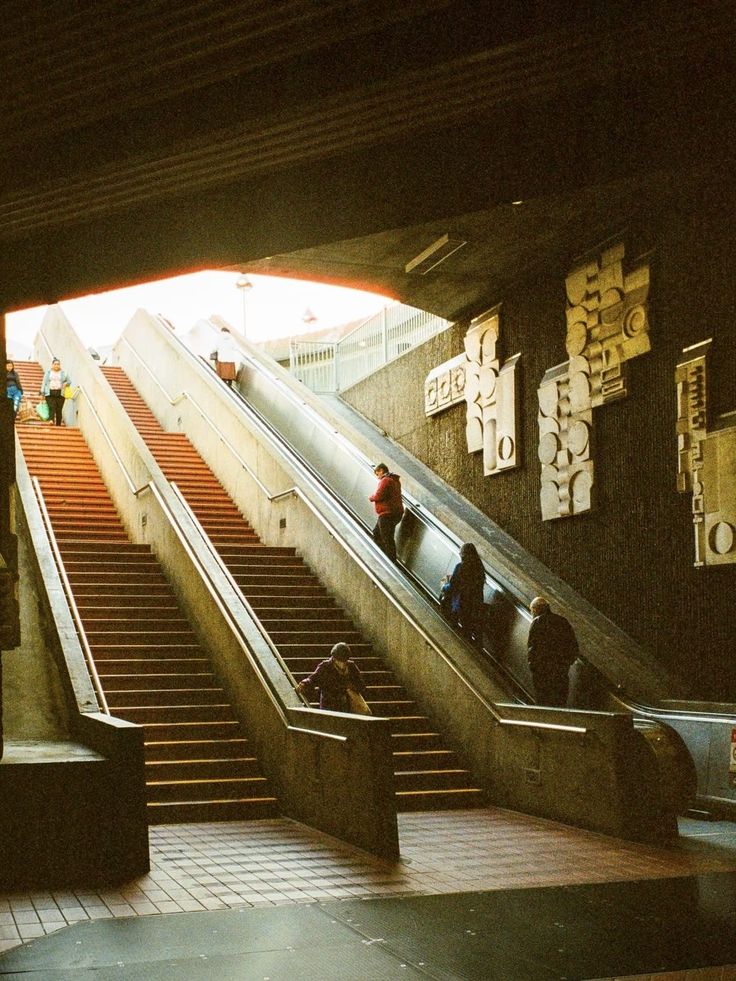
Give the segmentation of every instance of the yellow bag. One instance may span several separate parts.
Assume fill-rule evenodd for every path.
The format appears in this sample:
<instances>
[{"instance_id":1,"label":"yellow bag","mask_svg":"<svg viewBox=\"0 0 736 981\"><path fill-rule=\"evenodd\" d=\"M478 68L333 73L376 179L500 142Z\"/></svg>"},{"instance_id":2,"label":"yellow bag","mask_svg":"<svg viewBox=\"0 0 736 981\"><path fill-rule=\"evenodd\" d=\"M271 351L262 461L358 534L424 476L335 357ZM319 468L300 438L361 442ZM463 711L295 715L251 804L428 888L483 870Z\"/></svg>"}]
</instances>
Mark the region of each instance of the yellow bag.
<instances>
[{"instance_id":1,"label":"yellow bag","mask_svg":"<svg viewBox=\"0 0 736 981\"><path fill-rule=\"evenodd\" d=\"M78 386L74 387L68 384L63 388L62 393L65 399L72 399L76 398L79 390Z\"/></svg>"},{"instance_id":2,"label":"yellow bag","mask_svg":"<svg viewBox=\"0 0 736 981\"><path fill-rule=\"evenodd\" d=\"M347 691L349 707L348 711L354 714L367 715L373 715L372 711L361 694L349 687Z\"/></svg>"}]
</instances>

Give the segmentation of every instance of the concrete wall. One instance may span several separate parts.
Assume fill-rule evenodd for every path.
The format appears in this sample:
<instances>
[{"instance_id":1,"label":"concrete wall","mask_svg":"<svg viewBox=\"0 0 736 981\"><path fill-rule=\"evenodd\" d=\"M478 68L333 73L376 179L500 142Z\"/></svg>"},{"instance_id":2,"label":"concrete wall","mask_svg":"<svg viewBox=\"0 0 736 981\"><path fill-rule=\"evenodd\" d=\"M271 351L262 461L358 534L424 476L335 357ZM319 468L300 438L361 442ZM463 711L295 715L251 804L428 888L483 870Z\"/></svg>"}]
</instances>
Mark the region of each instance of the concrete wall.
<instances>
[{"instance_id":1,"label":"concrete wall","mask_svg":"<svg viewBox=\"0 0 736 981\"><path fill-rule=\"evenodd\" d=\"M59 668L58 658L53 655L55 632L49 610L44 587L30 540L23 509L16 495L15 517L20 525L18 540L19 567L22 571L19 581L19 600L21 624L21 645L3 655L3 714L4 736L6 740L56 740L68 738L70 731L69 707Z\"/></svg>"},{"instance_id":2,"label":"concrete wall","mask_svg":"<svg viewBox=\"0 0 736 981\"><path fill-rule=\"evenodd\" d=\"M5 711L5 751L0 764L0 797L5 803L0 814L0 884L4 889L67 887L77 884L118 884L148 871L149 862L142 728L101 713L24 461L19 452L15 499L20 565L21 647L6 654L3 698Z\"/></svg>"},{"instance_id":3,"label":"concrete wall","mask_svg":"<svg viewBox=\"0 0 736 981\"><path fill-rule=\"evenodd\" d=\"M732 367L736 343L736 230L723 216L732 213L736 200L730 186L701 191L683 211L643 215L624 235L629 260L651 250L650 316L652 351L628 363L628 397L593 411L597 500L594 511L578 517L542 523L538 499L540 478L537 454L537 388L546 368L565 360L564 278L569 267L543 270L502 296L489 296L487 306L501 302L501 357L521 352L517 402L522 456L520 468L494 477L483 477L480 455L468 456L465 443L465 410L462 404L428 420L423 411L423 381L430 369L463 351L464 321L343 394L345 400L411 452L647 650L663 668L679 677L679 690L692 696L725 701L736 701L736 663L729 653L733 646L732 599L736 585L736 566L695 569L690 497L676 493L675 366L683 347L713 336L709 397L714 415L736 409L736 375Z\"/></svg>"}]
</instances>

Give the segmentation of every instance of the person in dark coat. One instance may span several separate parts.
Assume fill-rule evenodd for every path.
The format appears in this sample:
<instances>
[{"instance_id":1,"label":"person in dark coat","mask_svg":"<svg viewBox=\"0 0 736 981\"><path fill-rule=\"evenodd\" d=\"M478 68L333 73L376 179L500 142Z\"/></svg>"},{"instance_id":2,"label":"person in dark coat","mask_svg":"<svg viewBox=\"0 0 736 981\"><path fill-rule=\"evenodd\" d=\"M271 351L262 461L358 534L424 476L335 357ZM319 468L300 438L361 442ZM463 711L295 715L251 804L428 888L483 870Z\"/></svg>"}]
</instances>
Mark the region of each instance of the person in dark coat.
<instances>
[{"instance_id":1,"label":"person in dark coat","mask_svg":"<svg viewBox=\"0 0 736 981\"><path fill-rule=\"evenodd\" d=\"M440 600L442 612L451 623L458 625L465 636L479 647L482 646L483 634L485 570L476 548L472 543L464 543L460 550L460 561L442 587Z\"/></svg>"},{"instance_id":2,"label":"person in dark coat","mask_svg":"<svg viewBox=\"0 0 736 981\"><path fill-rule=\"evenodd\" d=\"M350 659L351 653L349 645L340 641L332 648L330 658L321 662L313 672L296 686L296 691L301 694L316 688L320 693L319 708L332 711L351 712L349 689L364 697L366 692L366 687L360 671L355 663Z\"/></svg>"},{"instance_id":3,"label":"person in dark coat","mask_svg":"<svg viewBox=\"0 0 736 981\"><path fill-rule=\"evenodd\" d=\"M565 707L568 700L569 670L578 655L578 644L572 627L566 618L551 611L548 601L542 597L536 597L529 606L533 618L529 630L527 648L528 663L531 672L538 704Z\"/></svg>"},{"instance_id":4,"label":"person in dark coat","mask_svg":"<svg viewBox=\"0 0 736 981\"><path fill-rule=\"evenodd\" d=\"M377 516L377 522L373 530L373 538L385 553L395 563L397 559L395 540L396 529L404 514L404 509L401 489L400 478L397 474L391 473L385 463L378 463L373 470L379 482L375 492L369 499L374 505Z\"/></svg>"}]
</instances>

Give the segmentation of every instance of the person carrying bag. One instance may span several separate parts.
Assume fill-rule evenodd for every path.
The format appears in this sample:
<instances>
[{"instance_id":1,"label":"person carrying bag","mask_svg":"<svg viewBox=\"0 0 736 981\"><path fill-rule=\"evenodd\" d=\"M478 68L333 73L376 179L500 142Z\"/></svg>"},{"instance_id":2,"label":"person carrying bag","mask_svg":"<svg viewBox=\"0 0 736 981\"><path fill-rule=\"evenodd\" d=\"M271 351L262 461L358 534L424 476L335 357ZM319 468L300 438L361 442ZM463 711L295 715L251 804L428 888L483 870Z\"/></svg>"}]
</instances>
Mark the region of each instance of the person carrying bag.
<instances>
[{"instance_id":1,"label":"person carrying bag","mask_svg":"<svg viewBox=\"0 0 736 981\"><path fill-rule=\"evenodd\" d=\"M40 394L45 397L48 408L49 414L46 418L52 417L56 426L62 426L62 416L65 399L65 389L71 386L71 381L68 374L61 369L61 364L59 358L54 358L50 368L45 372L42 382ZM40 406L36 408L40 417L44 418Z\"/></svg>"},{"instance_id":2,"label":"person carrying bag","mask_svg":"<svg viewBox=\"0 0 736 981\"><path fill-rule=\"evenodd\" d=\"M355 663L350 659L351 653L349 645L341 641L332 648L330 658L321 662L313 673L296 685L296 692L300 694L315 688L320 692L320 709L372 716L372 712L364 697L367 690L360 671Z\"/></svg>"}]
</instances>

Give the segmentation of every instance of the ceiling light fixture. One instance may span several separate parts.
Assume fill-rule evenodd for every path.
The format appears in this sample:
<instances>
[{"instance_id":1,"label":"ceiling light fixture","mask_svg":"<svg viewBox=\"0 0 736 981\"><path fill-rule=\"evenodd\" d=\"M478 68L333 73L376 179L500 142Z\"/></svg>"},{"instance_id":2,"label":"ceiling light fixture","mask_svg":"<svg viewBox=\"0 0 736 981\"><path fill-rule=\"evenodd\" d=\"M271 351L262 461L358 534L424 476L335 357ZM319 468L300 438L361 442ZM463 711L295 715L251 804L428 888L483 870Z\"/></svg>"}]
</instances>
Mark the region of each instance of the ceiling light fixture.
<instances>
[{"instance_id":1,"label":"ceiling light fixture","mask_svg":"<svg viewBox=\"0 0 736 981\"><path fill-rule=\"evenodd\" d=\"M447 233L439 238L406 264L404 272L422 275L426 275L467 243L465 240L451 239Z\"/></svg>"}]
</instances>

